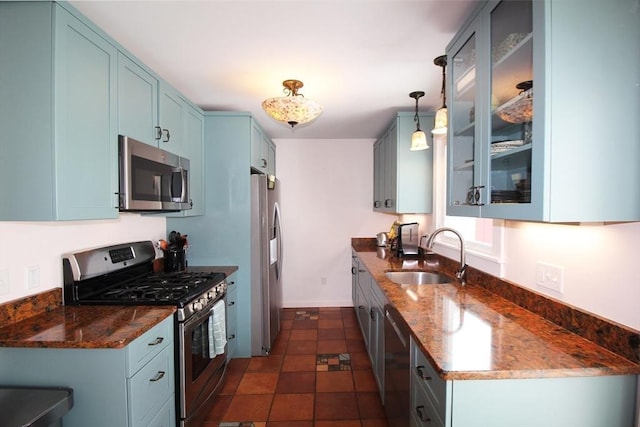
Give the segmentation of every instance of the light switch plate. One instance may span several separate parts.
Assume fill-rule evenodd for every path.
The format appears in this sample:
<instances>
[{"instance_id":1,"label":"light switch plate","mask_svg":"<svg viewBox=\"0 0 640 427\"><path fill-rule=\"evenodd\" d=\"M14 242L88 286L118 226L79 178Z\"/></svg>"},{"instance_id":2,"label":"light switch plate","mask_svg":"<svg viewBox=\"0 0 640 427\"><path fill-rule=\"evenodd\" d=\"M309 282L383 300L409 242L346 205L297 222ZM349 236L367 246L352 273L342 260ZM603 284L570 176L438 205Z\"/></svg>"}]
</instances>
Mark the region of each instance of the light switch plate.
<instances>
[{"instance_id":1,"label":"light switch plate","mask_svg":"<svg viewBox=\"0 0 640 427\"><path fill-rule=\"evenodd\" d=\"M40 285L40 269L38 265L33 265L26 268L27 285L27 289L31 289L36 288Z\"/></svg>"},{"instance_id":2,"label":"light switch plate","mask_svg":"<svg viewBox=\"0 0 640 427\"><path fill-rule=\"evenodd\" d=\"M553 291L560 294L563 292L563 267L541 262L536 263L536 286Z\"/></svg>"}]
</instances>

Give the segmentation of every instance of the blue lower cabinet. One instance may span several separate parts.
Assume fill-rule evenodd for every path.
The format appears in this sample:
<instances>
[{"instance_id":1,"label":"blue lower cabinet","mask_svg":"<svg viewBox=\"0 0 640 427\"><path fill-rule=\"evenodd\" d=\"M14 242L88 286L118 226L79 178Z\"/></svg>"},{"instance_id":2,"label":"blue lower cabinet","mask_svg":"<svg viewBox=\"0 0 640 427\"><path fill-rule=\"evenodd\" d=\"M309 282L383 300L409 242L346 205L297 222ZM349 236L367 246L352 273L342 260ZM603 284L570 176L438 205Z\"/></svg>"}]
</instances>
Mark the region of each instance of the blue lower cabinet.
<instances>
[{"instance_id":1,"label":"blue lower cabinet","mask_svg":"<svg viewBox=\"0 0 640 427\"><path fill-rule=\"evenodd\" d=\"M173 316L170 316L122 349L64 349L42 348L0 348L0 377L4 385L39 386L63 386L74 389L74 406L64 417L64 427L128 427L175 426L175 393ZM162 337L161 344L151 345L158 342L158 337Z\"/></svg>"}]
</instances>

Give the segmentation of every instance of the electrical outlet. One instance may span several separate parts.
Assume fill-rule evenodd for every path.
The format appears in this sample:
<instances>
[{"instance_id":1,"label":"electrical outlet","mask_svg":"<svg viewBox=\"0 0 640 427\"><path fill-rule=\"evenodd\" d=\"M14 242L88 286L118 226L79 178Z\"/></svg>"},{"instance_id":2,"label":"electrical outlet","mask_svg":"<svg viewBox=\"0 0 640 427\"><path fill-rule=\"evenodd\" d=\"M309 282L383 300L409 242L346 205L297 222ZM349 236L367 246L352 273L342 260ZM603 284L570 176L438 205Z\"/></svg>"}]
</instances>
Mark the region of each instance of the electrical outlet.
<instances>
[{"instance_id":1,"label":"electrical outlet","mask_svg":"<svg viewBox=\"0 0 640 427\"><path fill-rule=\"evenodd\" d=\"M8 269L4 268L6 269L0 269L0 294L5 294L9 293L9 273Z\"/></svg>"},{"instance_id":2,"label":"electrical outlet","mask_svg":"<svg viewBox=\"0 0 640 427\"><path fill-rule=\"evenodd\" d=\"M563 293L563 267L545 263L539 262L536 265L536 286L544 288L559 293Z\"/></svg>"},{"instance_id":3,"label":"electrical outlet","mask_svg":"<svg viewBox=\"0 0 640 427\"><path fill-rule=\"evenodd\" d=\"M40 285L40 271L38 265L34 265L26 267L27 289L31 289L36 288Z\"/></svg>"}]
</instances>

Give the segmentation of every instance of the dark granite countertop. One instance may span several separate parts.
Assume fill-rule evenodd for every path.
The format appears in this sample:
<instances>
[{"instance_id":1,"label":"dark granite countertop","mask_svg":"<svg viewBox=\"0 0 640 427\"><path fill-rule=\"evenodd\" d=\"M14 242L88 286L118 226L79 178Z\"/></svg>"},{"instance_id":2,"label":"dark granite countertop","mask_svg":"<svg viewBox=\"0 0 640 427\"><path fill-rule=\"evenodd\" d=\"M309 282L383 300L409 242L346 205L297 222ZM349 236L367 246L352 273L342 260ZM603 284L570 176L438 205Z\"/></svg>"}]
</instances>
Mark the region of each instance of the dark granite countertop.
<instances>
[{"instance_id":1,"label":"dark granite countertop","mask_svg":"<svg viewBox=\"0 0 640 427\"><path fill-rule=\"evenodd\" d=\"M122 348L157 324L175 313L176 306L62 306L61 288L57 288L43 293L0 305L0 318L3 322L0 328L0 347L73 348ZM221 272L228 276L238 269L234 266L200 266L187 268L189 272Z\"/></svg>"},{"instance_id":2,"label":"dark granite countertop","mask_svg":"<svg viewBox=\"0 0 640 427\"><path fill-rule=\"evenodd\" d=\"M559 377L640 374L640 363L620 355L558 325L474 283L463 286L458 283L431 285L399 285L386 278L386 271L411 270L432 270L433 266L420 259L403 261L362 241L354 239L351 246L356 252L360 261L403 317L422 350L443 379L452 380Z\"/></svg>"},{"instance_id":3,"label":"dark granite countertop","mask_svg":"<svg viewBox=\"0 0 640 427\"><path fill-rule=\"evenodd\" d=\"M36 315L16 323L0 328L0 347L74 348L123 348L142 334L174 313L177 307L170 306L60 306L54 310Z\"/></svg>"}]
</instances>

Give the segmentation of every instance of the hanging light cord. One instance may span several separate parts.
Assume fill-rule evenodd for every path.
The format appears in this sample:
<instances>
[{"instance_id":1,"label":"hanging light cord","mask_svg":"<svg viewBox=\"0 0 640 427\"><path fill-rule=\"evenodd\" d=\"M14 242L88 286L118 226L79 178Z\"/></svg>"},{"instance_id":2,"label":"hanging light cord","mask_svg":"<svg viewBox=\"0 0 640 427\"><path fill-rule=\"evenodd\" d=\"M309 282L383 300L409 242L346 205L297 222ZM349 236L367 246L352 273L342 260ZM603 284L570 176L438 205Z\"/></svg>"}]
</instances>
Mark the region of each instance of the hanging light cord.
<instances>
[{"instance_id":1,"label":"hanging light cord","mask_svg":"<svg viewBox=\"0 0 640 427\"><path fill-rule=\"evenodd\" d=\"M418 102L419 96L415 96L416 102L415 110L414 123L415 121L417 126L416 131L421 131L420 126L420 124L418 112Z\"/></svg>"},{"instance_id":2,"label":"hanging light cord","mask_svg":"<svg viewBox=\"0 0 640 427\"><path fill-rule=\"evenodd\" d=\"M442 70L442 87L441 92L443 99L443 103L442 108L446 108L446 92L445 87L446 89L445 81L446 77L445 72L446 62L446 58L444 61L443 59Z\"/></svg>"}]
</instances>

